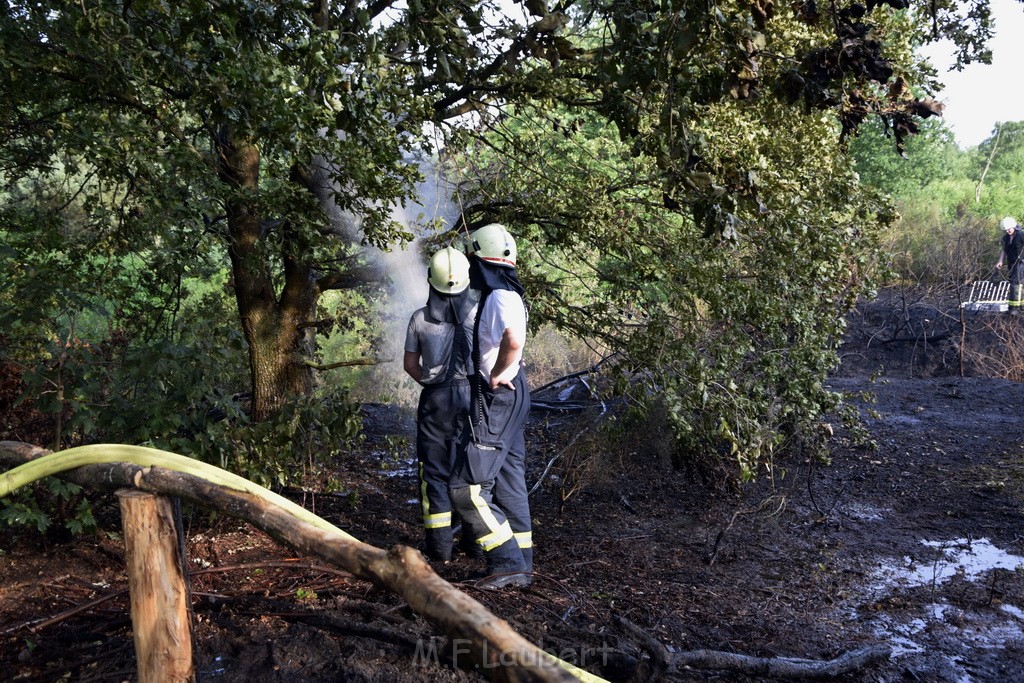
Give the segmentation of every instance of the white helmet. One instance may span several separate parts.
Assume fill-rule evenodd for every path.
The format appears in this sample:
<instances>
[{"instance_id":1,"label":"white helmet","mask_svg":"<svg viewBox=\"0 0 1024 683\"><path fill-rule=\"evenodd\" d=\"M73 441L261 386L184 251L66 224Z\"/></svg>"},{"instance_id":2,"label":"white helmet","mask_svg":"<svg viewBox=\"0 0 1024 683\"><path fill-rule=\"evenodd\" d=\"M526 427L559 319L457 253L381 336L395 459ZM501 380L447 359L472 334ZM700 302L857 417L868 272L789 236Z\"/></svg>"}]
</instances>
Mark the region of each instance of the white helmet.
<instances>
[{"instance_id":1,"label":"white helmet","mask_svg":"<svg viewBox=\"0 0 1024 683\"><path fill-rule=\"evenodd\" d=\"M507 267L515 267L517 253L515 240L502 224L493 223L484 226L470 234L468 248L469 254L474 254L484 261Z\"/></svg>"},{"instance_id":2,"label":"white helmet","mask_svg":"<svg viewBox=\"0 0 1024 683\"><path fill-rule=\"evenodd\" d=\"M444 294L459 294L469 286L469 262L465 255L451 247L447 247L433 254L430 260L428 268L428 283L437 291Z\"/></svg>"},{"instance_id":3,"label":"white helmet","mask_svg":"<svg viewBox=\"0 0 1024 683\"><path fill-rule=\"evenodd\" d=\"M1001 222L1001 226L1002 230L1008 231L1017 227L1017 221L1013 218L1008 216L1003 218Z\"/></svg>"}]
</instances>

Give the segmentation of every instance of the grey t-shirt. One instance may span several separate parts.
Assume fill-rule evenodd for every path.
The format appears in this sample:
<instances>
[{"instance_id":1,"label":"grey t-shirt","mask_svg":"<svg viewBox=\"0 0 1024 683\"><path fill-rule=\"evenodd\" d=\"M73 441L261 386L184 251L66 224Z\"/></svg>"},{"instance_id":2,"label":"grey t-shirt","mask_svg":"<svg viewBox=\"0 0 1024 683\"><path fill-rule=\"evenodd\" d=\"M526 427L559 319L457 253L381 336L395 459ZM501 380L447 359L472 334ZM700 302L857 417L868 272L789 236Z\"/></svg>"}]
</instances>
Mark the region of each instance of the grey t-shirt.
<instances>
[{"instance_id":1,"label":"grey t-shirt","mask_svg":"<svg viewBox=\"0 0 1024 683\"><path fill-rule=\"evenodd\" d=\"M455 323L439 322L429 316L428 308L424 306L413 313L408 324L405 345L405 352L419 353L422 372L421 384L427 385L438 383L444 380L448 369L448 361L451 356L454 343ZM473 333L477 307L475 304L463 322L465 339L467 346L465 355L466 363L456 366L454 378L459 379L465 378L471 373Z\"/></svg>"}]
</instances>

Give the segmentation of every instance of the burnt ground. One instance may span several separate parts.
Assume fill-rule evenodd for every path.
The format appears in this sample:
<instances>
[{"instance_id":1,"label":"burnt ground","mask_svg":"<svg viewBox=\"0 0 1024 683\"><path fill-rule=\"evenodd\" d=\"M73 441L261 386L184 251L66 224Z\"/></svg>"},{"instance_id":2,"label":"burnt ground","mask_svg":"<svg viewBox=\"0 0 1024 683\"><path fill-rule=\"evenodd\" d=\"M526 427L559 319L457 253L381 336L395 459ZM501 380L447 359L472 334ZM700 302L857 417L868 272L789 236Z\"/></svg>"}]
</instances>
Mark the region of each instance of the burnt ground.
<instances>
[{"instance_id":1,"label":"burnt ground","mask_svg":"<svg viewBox=\"0 0 1024 683\"><path fill-rule=\"evenodd\" d=\"M739 491L703 486L668 466L663 427L649 424L637 438L609 449L594 427L605 420L596 407L583 412L535 409L529 431L531 486L554 456L560 457L532 496L538 573L529 590L491 593L478 590L468 577L479 561L464 557L435 568L543 648L610 680L741 681L761 679L725 670L659 666L659 658L701 648L754 656L825 660L872 644L890 647L891 657L840 677L847 681L1024 681L1024 448L1014 423L1024 400L1024 385L1007 380L949 375L949 347L911 342L885 343L885 322L863 317L844 347L844 366L830 382L858 405L874 447L859 445L837 422L830 463L794 457ZM193 593L200 681L483 681L456 647L394 595L291 552L243 524L187 507L183 512ZM121 544L114 532L57 544L34 537L0 536L0 680L135 680ZM414 470L405 460L415 428L409 415L389 406L365 406L366 441L335 467L347 490L304 498L317 513L375 546L419 543ZM96 509L109 533L117 529L117 510L104 498ZM623 617L662 645L656 648L626 625Z\"/></svg>"}]
</instances>

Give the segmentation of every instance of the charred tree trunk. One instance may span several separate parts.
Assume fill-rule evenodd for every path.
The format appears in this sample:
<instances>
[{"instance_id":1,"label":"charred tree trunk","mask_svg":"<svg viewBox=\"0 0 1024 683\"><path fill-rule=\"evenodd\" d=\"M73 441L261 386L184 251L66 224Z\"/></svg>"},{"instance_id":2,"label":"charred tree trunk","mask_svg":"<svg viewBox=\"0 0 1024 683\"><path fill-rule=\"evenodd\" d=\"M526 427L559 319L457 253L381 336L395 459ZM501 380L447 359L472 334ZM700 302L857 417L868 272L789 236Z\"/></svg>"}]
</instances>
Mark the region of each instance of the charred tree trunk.
<instances>
[{"instance_id":1,"label":"charred tree trunk","mask_svg":"<svg viewBox=\"0 0 1024 683\"><path fill-rule=\"evenodd\" d=\"M137 661L139 683L186 683L196 680L192 651L192 632L188 593L183 571L172 504L168 498L132 489L125 489L117 492L121 508L127 570L130 593L132 625Z\"/></svg>"},{"instance_id":2,"label":"charred tree trunk","mask_svg":"<svg viewBox=\"0 0 1024 683\"><path fill-rule=\"evenodd\" d=\"M279 300L270 269L270 253L264 230L265 223L258 207L260 152L253 142L240 136L228 126L220 132L216 145L220 177L233 190L226 204L230 240L229 250L237 305L244 335L248 345L252 398L252 419L258 423L277 414L290 397L306 395L313 390L314 370L304 362L311 358L314 331L302 324L314 318L318 291L312 268L291 256L286 248L284 258L284 286Z\"/></svg>"}]
</instances>

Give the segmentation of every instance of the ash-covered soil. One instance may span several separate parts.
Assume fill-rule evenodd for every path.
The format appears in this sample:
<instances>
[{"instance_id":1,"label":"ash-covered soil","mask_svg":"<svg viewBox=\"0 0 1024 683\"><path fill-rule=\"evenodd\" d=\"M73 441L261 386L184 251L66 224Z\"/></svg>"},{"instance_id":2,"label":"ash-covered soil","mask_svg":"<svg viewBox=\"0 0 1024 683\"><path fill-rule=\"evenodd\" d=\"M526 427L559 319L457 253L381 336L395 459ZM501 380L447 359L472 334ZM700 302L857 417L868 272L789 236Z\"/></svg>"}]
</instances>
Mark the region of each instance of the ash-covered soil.
<instances>
[{"instance_id":1,"label":"ash-covered soil","mask_svg":"<svg viewBox=\"0 0 1024 683\"><path fill-rule=\"evenodd\" d=\"M841 676L844 681L1024 681L1024 456L1019 425L1024 404L1024 385L1001 379L957 376L949 370L949 348L918 346L913 353L946 360L926 367L903 362L908 342L871 346L882 337L872 331L843 348L850 362L830 382L859 407L874 447L859 445L837 423L830 463L794 456L740 491L709 490L669 467L663 431L656 425L630 446L599 458L600 407L579 411L535 410L529 432L531 486L558 456L532 498L538 573L530 589L495 593L477 590L469 576L481 561L461 556L435 569L543 648L611 681L767 681L753 673L680 666L679 653L703 649L760 657L829 660L873 645L889 648L889 657ZM483 681L459 650L397 597L333 568L292 553L243 524L188 508L184 513L193 596L200 681ZM111 533L57 544L5 534L0 566L0 680L134 681L134 662L120 539ZM304 497L316 512L365 541L381 546L420 542L415 472L409 461L414 425L409 415L389 406L366 406L366 445L335 464L344 492ZM113 501L99 503L99 513L117 524Z\"/></svg>"}]
</instances>

